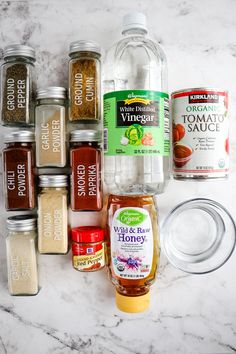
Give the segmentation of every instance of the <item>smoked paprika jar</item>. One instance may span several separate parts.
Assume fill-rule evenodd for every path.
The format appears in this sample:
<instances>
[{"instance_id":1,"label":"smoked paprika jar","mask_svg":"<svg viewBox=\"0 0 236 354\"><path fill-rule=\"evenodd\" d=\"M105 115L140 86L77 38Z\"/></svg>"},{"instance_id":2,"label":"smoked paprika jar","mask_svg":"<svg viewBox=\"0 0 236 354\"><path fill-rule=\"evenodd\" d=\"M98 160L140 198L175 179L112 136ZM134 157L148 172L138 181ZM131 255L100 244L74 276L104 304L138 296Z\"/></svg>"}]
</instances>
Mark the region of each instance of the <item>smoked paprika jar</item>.
<instances>
[{"instance_id":1,"label":"smoked paprika jar","mask_svg":"<svg viewBox=\"0 0 236 354\"><path fill-rule=\"evenodd\" d=\"M4 171L5 199L5 206L7 210L27 210L35 208L35 192L34 169L35 165L34 160L34 142L35 140L34 133L30 131L18 131L5 135L4 140L6 147L3 151Z\"/></svg>"},{"instance_id":2,"label":"smoked paprika jar","mask_svg":"<svg viewBox=\"0 0 236 354\"><path fill-rule=\"evenodd\" d=\"M71 145L70 155L71 175L71 193L70 197L71 207L72 211L100 211L102 208L102 194L101 171L101 132L94 130L72 130L70 139Z\"/></svg>"}]
</instances>

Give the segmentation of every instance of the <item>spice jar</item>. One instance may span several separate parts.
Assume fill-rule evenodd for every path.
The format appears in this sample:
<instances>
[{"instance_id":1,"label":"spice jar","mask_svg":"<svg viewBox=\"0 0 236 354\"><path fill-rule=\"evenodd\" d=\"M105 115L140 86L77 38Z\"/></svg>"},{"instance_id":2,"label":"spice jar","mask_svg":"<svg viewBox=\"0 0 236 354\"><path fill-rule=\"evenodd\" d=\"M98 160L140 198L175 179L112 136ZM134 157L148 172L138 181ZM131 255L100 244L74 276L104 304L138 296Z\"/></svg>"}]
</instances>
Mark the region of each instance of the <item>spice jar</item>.
<instances>
[{"instance_id":1,"label":"spice jar","mask_svg":"<svg viewBox=\"0 0 236 354\"><path fill-rule=\"evenodd\" d=\"M66 254L68 250L68 221L67 198L67 175L41 175L39 178L39 186L41 189L38 199L38 249L41 254Z\"/></svg>"},{"instance_id":2,"label":"spice jar","mask_svg":"<svg viewBox=\"0 0 236 354\"><path fill-rule=\"evenodd\" d=\"M19 216L8 217L7 222L8 236L6 240L7 261L8 273L8 284L10 295L36 295L38 292L38 280L37 265L35 245L36 231L36 220L35 216L29 215L17 215Z\"/></svg>"},{"instance_id":3,"label":"spice jar","mask_svg":"<svg viewBox=\"0 0 236 354\"><path fill-rule=\"evenodd\" d=\"M34 133L30 131L17 131L9 134L5 135L4 140L7 147L3 150L4 172L5 196L5 206L7 210L23 210L34 209L36 205L35 200L34 163L34 150L33 146L34 140Z\"/></svg>"},{"instance_id":4,"label":"spice jar","mask_svg":"<svg viewBox=\"0 0 236 354\"><path fill-rule=\"evenodd\" d=\"M3 125L20 126L29 126L34 124L34 101L35 79L34 67L35 57L35 52L33 48L23 45L18 44L7 46L4 50L3 54L4 62L1 68L1 88L2 92L1 105L1 118Z\"/></svg>"},{"instance_id":5,"label":"spice jar","mask_svg":"<svg viewBox=\"0 0 236 354\"><path fill-rule=\"evenodd\" d=\"M93 226L85 226L72 229L72 260L73 266L76 270L81 271L85 271L89 272L99 270L105 266L104 245L104 231L102 228Z\"/></svg>"},{"instance_id":6,"label":"spice jar","mask_svg":"<svg viewBox=\"0 0 236 354\"><path fill-rule=\"evenodd\" d=\"M74 211L98 211L102 209L102 196L101 173L101 149L100 145L101 139L101 132L94 130L75 130L71 132L71 148L70 153L71 175L71 209Z\"/></svg>"},{"instance_id":7,"label":"spice jar","mask_svg":"<svg viewBox=\"0 0 236 354\"><path fill-rule=\"evenodd\" d=\"M70 44L70 50L69 54L71 58L69 62L69 101L70 99L69 117L70 121L75 123L80 122L96 123L100 120L101 108L101 93L100 74L101 68L100 62L101 50L99 45L92 41L79 40Z\"/></svg>"},{"instance_id":8,"label":"spice jar","mask_svg":"<svg viewBox=\"0 0 236 354\"><path fill-rule=\"evenodd\" d=\"M37 167L65 167L66 163L66 89L62 87L49 87L45 89L37 91L37 105L35 111L36 139L36 163Z\"/></svg>"}]
</instances>

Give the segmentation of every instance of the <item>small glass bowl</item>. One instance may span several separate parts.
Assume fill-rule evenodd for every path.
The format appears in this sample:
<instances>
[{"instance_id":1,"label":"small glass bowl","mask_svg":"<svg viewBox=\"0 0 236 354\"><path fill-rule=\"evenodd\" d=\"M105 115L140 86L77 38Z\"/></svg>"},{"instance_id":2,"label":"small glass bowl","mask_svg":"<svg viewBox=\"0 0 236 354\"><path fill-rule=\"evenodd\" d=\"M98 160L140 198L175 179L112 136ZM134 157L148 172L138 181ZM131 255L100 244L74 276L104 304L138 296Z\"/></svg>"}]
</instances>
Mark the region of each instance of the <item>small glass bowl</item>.
<instances>
[{"instance_id":1,"label":"small glass bowl","mask_svg":"<svg viewBox=\"0 0 236 354\"><path fill-rule=\"evenodd\" d=\"M234 221L229 213L221 204L209 199L197 198L182 203L176 206L169 214L165 220L161 228L161 247L171 264L187 273L196 274L202 274L211 272L222 266L230 257L235 247L236 239L236 227Z\"/></svg>"}]
</instances>

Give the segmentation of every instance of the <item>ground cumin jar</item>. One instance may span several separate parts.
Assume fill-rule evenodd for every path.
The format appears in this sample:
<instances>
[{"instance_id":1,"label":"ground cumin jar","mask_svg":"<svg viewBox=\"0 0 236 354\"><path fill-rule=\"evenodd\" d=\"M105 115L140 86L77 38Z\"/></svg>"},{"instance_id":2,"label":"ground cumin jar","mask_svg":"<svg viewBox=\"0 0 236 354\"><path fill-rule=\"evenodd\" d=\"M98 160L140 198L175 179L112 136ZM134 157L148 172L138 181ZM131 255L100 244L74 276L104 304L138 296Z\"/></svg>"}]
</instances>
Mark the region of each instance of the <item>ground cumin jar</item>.
<instances>
[{"instance_id":1,"label":"ground cumin jar","mask_svg":"<svg viewBox=\"0 0 236 354\"><path fill-rule=\"evenodd\" d=\"M76 270L89 272L99 270L105 266L104 243L104 231L102 228L93 226L85 226L83 227L79 227L72 229L72 260L73 266Z\"/></svg>"},{"instance_id":2,"label":"ground cumin jar","mask_svg":"<svg viewBox=\"0 0 236 354\"><path fill-rule=\"evenodd\" d=\"M173 130L173 174L175 179L204 179L227 178L229 170L229 129L228 106L228 91L211 88L195 88L178 91L172 93L172 108Z\"/></svg>"},{"instance_id":3,"label":"ground cumin jar","mask_svg":"<svg viewBox=\"0 0 236 354\"><path fill-rule=\"evenodd\" d=\"M101 112L101 88L100 77L101 65L100 61L101 53L101 48L97 42L81 40L70 43L70 49L69 54L70 58L69 65L69 99L70 103L69 108L69 121L77 123L99 123Z\"/></svg>"},{"instance_id":4,"label":"ground cumin jar","mask_svg":"<svg viewBox=\"0 0 236 354\"><path fill-rule=\"evenodd\" d=\"M4 140L6 147L3 151L4 171L5 199L5 205L7 210L27 210L35 208L35 192L34 169L35 165L34 158L34 133L30 131L17 131L5 135Z\"/></svg>"}]
</instances>

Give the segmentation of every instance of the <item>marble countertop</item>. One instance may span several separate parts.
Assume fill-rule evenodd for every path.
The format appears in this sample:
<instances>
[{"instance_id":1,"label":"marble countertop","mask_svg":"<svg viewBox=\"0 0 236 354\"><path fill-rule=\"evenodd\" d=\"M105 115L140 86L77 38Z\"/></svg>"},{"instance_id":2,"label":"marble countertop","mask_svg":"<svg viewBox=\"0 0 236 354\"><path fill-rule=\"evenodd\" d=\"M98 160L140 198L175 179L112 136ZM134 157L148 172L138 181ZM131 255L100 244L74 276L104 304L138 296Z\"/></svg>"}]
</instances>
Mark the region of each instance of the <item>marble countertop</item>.
<instances>
[{"instance_id":1,"label":"marble countertop","mask_svg":"<svg viewBox=\"0 0 236 354\"><path fill-rule=\"evenodd\" d=\"M235 279L236 259L236 251L224 266L211 274L199 276L189 275L176 269L162 256L157 280L152 289L151 306L148 312L135 315L124 314L115 309L114 290L108 279L105 271L86 274L74 271L71 265L71 255L61 256L42 256L38 258L41 290L36 297L12 297L8 294L7 283L4 227L6 213L1 202L0 217L1 222L0 249L0 353L15 354L65 354L69 353L118 354L225 354L236 352L236 283ZM93 39L101 43L105 51L119 36L121 19L126 12L134 9L146 12L153 37L162 45L167 54L169 66L169 91L188 87L209 86L227 88L230 93L231 144L231 175L228 181L201 183L190 183L171 181L166 192L157 199L160 212L160 222L176 204L190 198L199 197L211 198L223 204L236 220L236 87L236 24L235 20L236 0L216 0L194 1L168 0L164 1L104 0L91 1L81 0L41 0L13 1L0 1L0 47L17 42L29 43L36 48L38 68L38 86L67 85L67 54L69 42L78 39ZM78 224L82 222L79 214L73 222Z\"/></svg>"}]
</instances>

